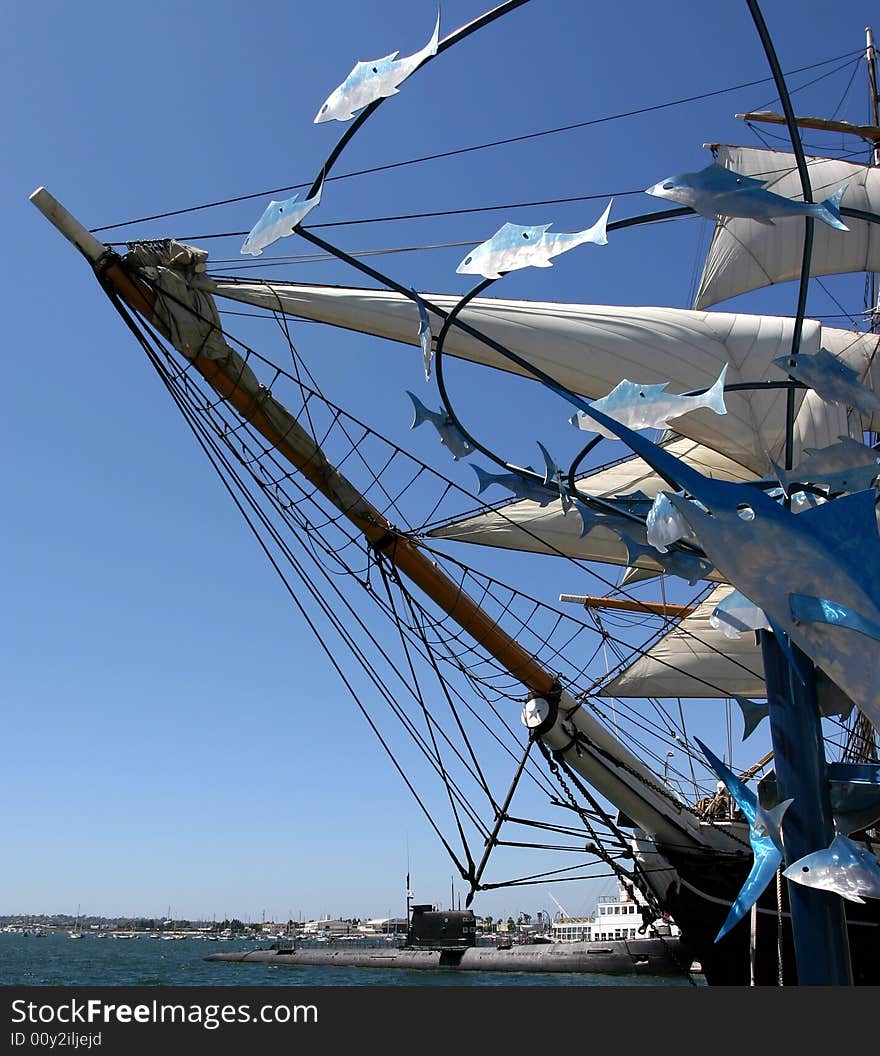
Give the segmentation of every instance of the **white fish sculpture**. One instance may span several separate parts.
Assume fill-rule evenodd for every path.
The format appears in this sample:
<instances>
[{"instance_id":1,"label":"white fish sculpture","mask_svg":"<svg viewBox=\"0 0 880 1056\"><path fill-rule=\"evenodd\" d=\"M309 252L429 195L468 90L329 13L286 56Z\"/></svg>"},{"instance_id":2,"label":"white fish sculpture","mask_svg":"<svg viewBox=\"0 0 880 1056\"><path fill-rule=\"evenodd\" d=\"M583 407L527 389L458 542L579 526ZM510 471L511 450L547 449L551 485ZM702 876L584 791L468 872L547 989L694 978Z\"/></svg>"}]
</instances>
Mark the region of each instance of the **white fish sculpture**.
<instances>
[{"instance_id":1,"label":"white fish sculpture","mask_svg":"<svg viewBox=\"0 0 880 1056\"><path fill-rule=\"evenodd\" d=\"M473 452L473 448L465 438L447 413L432 411L426 407L421 402L413 393L407 390L407 394L412 401L414 408L414 419L410 428L415 428L426 421L430 422L438 432L441 442L450 452L455 461Z\"/></svg>"},{"instance_id":2,"label":"white fish sculpture","mask_svg":"<svg viewBox=\"0 0 880 1056\"><path fill-rule=\"evenodd\" d=\"M379 99L389 97L398 93L400 85L428 59L437 53L439 44L440 15L439 10L433 34L425 47L410 56L398 59L398 50L374 61L358 61L346 78L328 97L314 118L314 123L322 123L333 120L344 122L351 120L355 114Z\"/></svg>"},{"instance_id":3,"label":"white fish sculpture","mask_svg":"<svg viewBox=\"0 0 880 1056\"><path fill-rule=\"evenodd\" d=\"M423 301L416 291L412 290L417 305L419 316L419 325L418 336L423 358L426 382L430 380L431 361L433 356L432 337L429 314Z\"/></svg>"},{"instance_id":4,"label":"white fish sculpture","mask_svg":"<svg viewBox=\"0 0 880 1056\"><path fill-rule=\"evenodd\" d=\"M880 409L880 396L861 382L857 373L823 347L814 354L799 353L793 356L778 357L772 361L780 369L814 390L825 400L854 408L867 416Z\"/></svg>"},{"instance_id":5,"label":"white fish sculpture","mask_svg":"<svg viewBox=\"0 0 880 1056\"><path fill-rule=\"evenodd\" d=\"M712 219L724 216L752 219L762 224L773 226L775 217L810 216L842 231L849 231L841 219L839 208L846 185L840 187L832 196L820 203L807 203L776 194L764 188L767 181L745 176L714 162L699 172L684 173L665 179L646 189L645 193L677 202L691 208L700 215Z\"/></svg>"},{"instance_id":6,"label":"white fish sculpture","mask_svg":"<svg viewBox=\"0 0 880 1056\"><path fill-rule=\"evenodd\" d=\"M607 245L607 224L613 198L593 227L574 233L548 233L550 224L528 227L507 223L490 238L473 249L462 261L456 269L457 274L481 275L489 279L497 279L508 272L531 266L544 268L552 266L552 258L586 243Z\"/></svg>"},{"instance_id":7,"label":"white fish sculpture","mask_svg":"<svg viewBox=\"0 0 880 1056\"><path fill-rule=\"evenodd\" d=\"M880 863L865 847L839 833L828 847L804 856L785 869L783 875L790 880L808 887L833 892L851 901L862 903L865 897L880 898Z\"/></svg>"},{"instance_id":8,"label":"white fish sculpture","mask_svg":"<svg viewBox=\"0 0 880 1056\"><path fill-rule=\"evenodd\" d=\"M706 408L720 415L727 413L724 401L724 387L727 367L726 363L717 380L709 390L698 396L684 396L665 392L668 383L645 385L623 380L605 396L590 403L597 410L632 429L667 428L669 420L700 408ZM580 429L596 433L611 439L616 439L615 433L580 410L568 420L573 425Z\"/></svg>"},{"instance_id":9,"label":"white fish sculpture","mask_svg":"<svg viewBox=\"0 0 880 1056\"><path fill-rule=\"evenodd\" d=\"M696 537L689 525L677 509L673 506L665 492L657 492L653 505L646 515L647 541L661 553L667 552L668 546L681 539L685 539L689 542L696 542Z\"/></svg>"},{"instance_id":10,"label":"white fish sculpture","mask_svg":"<svg viewBox=\"0 0 880 1056\"><path fill-rule=\"evenodd\" d=\"M311 210L319 204L323 185L323 179L314 196L300 202L298 194L284 201L270 201L263 214L246 238L239 253L255 256L261 255L263 250L282 238L289 236Z\"/></svg>"}]
</instances>

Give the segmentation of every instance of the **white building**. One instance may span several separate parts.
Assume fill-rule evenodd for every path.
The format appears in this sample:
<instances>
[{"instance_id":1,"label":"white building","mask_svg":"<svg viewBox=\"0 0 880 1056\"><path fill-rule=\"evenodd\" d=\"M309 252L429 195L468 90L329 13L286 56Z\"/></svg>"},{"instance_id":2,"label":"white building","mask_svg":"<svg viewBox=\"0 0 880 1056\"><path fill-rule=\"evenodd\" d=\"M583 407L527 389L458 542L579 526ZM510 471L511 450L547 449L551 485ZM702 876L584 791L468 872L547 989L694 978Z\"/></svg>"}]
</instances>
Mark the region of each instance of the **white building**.
<instances>
[{"instance_id":1,"label":"white building","mask_svg":"<svg viewBox=\"0 0 880 1056\"><path fill-rule=\"evenodd\" d=\"M636 891L636 900L632 899L621 884L616 896L599 896L594 917L559 917L551 923L551 933L553 940L559 942L586 941L607 941L617 939L632 939L662 935L670 936L679 934L679 928L670 920L657 920L644 931L639 932L642 922L640 909L645 903L640 893Z\"/></svg>"}]
</instances>

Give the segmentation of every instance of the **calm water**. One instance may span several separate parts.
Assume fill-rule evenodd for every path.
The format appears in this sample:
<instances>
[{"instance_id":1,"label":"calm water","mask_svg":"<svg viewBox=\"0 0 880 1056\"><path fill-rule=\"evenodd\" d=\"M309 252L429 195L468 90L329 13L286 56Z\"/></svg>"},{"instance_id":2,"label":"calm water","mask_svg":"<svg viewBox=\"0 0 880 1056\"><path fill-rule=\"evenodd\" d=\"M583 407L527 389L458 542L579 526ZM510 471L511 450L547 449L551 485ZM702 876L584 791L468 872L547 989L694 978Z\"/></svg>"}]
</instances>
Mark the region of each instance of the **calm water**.
<instances>
[{"instance_id":1,"label":"calm water","mask_svg":"<svg viewBox=\"0 0 880 1056\"><path fill-rule=\"evenodd\" d=\"M73 942L65 933L38 937L0 933L0 985L123 986L536 986L691 986L689 978L645 976L620 976L573 973L527 973L394 970L380 968L276 967L254 963L205 962L203 958L210 953L256 948L253 940L216 942L197 940L164 941L150 938L119 940L87 936Z\"/></svg>"}]
</instances>

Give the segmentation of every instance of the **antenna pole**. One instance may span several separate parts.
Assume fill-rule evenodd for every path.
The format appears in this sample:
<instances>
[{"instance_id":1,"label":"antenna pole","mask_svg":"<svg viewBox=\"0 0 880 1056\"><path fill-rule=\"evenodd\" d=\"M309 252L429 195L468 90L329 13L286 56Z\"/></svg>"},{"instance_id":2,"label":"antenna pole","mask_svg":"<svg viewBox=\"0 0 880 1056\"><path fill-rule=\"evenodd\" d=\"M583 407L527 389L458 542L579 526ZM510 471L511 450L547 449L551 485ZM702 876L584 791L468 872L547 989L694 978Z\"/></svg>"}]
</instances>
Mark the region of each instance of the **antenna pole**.
<instances>
[{"instance_id":1,"label":"antenna pole","mask_svg":"<svg viewBox=\"0 0 880 1056\"><path fill-rule=\"evenodd\" d=\"M865 58L867 63L870 94L870 119L875 126L880 124L880 112L878 108L877 74L876 67L876 51L873 40L872 30L870 26L866 28L866 53ZM873 164L876 166L880 165L880 144L875 141L873 152Z\"/></svg>"}]
</instances>

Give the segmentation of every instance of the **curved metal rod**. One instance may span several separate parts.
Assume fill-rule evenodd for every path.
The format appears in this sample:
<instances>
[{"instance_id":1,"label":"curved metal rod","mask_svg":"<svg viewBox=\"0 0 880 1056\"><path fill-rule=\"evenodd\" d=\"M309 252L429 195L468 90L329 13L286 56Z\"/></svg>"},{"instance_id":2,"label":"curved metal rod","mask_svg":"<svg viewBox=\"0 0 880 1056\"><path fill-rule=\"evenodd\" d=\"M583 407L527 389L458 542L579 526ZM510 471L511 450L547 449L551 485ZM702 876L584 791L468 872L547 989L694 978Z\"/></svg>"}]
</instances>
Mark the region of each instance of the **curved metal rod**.
<instances>
[{"instance_id":1,"label":"curved metal rod","mask_svg":"<svg viewBox=\"0 0 880 1056\"><path fill-rule=\"evenodd\" d=\"M804 151L791 100L773 43L756 0L746 0L763 46L777 89L794 151L801 183L804 202L812 202L812 191ZM808 215L805 219L804 241L797 309L792 338L791 357L798 354L805 313L811 267L814 219ZM789 390L786 407L785 469L791 469L793 464L794 424L795 413L794 392Z\"/></svg>"},{"instance_id":2,"label":"curved metal rod","mask_svg":"<svg viewBox=\"0 0 880 1056\"><path fill-rule=\"evenodd\" d=\"M445 318L440 332L436 340L435 353L435 375L442 404L450 420L473 448L503 468L520 472L542 483L544 478L529 470L513 465L500 457L474 438L472 434L464 427L451 404L443 375L443 349L448 332L455 323L459 314L471 300L499 280L486 278L482 280L458 301Z\"/></svg>"}]
</instances>

